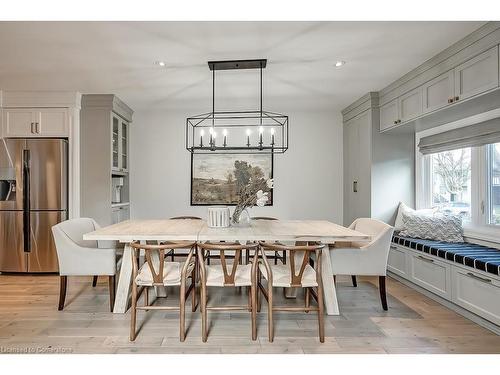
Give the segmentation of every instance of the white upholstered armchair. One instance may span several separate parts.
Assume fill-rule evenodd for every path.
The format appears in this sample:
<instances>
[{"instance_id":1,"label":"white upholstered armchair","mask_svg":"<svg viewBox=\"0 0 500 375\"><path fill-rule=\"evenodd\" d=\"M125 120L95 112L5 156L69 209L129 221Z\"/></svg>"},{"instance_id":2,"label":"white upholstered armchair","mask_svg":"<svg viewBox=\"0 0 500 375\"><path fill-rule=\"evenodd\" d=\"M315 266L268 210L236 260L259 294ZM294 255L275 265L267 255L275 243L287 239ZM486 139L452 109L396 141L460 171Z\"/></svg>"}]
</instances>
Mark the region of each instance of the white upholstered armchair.
<instances>
[{"instance_id":1,"label":"white upholstered armchair","mask_svg":"<svg viewBox=\"0 0 500 375\"><path fill-rule=\"evenodd\" d=\"M67 283L67 276L94 276L94 280L93 285L95 286L97 280L97 276L108 276L110 300L110 309L113 310L115 291L116 257L116 251L114 247L114 242L104 241L89 241L83 240L83 234L99 229L99 225L91 218L78 218L62 222L52 227L52 231L56 247L58 257L60 278L60 292L58 310L62 310L64 307Z\"/></svg>"},{"instance_id":2,"label":"white upholstered armchair","mask_svg":"<svg viewBox=\"0 0 500 375\"><path fill-rule=\"evenodd\" d=\"M334 276L339 275L352 275L353 285L357 287L356 280L356 275L371 276L379 276L379 284L380 296L383 309L387 311L387 306L385 280L389 250L393 232L393 227L379 220L368 218L357 218L348 228L373 236L371 242L367 243L360 242L338 243L334 247L330 248L330 256L332 268Z\"/></svg>"}]
</instances>

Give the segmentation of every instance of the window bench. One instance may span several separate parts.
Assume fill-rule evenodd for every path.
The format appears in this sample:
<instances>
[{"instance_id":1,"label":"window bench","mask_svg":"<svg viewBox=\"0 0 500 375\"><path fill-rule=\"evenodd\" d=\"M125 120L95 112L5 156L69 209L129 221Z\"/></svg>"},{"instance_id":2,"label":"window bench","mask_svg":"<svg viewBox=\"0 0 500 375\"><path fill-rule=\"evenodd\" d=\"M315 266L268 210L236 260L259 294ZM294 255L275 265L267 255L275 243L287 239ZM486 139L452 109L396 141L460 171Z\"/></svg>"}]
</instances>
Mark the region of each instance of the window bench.
<instances>
[{"instance_id":1,"label":"window bench","mask_svg":"<svg viewBox=\"0 0 500 375\"><path fill-rule=\"evenodd\" d=\"M412 283L440 298L434 298L441 302L446 301L452 304L445 303L450 307L460 306L456 311L462 314L464 309L472 314L463 314L472 319L481 324L483 320L494 324L482 324L500 334L500 250L470 243L459 244L395 236L393 238L389 255L388 268L389 273ZM481 318L476 320L474 314Z\"/></svg>"}]
</instances>

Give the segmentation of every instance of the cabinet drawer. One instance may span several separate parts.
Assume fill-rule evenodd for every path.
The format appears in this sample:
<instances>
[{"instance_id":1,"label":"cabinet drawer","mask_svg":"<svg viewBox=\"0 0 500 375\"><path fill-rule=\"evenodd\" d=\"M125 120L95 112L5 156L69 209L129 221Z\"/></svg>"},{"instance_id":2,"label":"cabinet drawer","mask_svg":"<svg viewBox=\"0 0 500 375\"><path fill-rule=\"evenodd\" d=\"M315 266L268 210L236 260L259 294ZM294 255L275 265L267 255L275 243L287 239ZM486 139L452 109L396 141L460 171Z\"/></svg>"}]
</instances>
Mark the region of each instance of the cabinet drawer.
<instances>
[{"instance_id":1,"label":"cabinet drawer","mask_svg":"<svg viewBox=\"0 0 500 375\"><path fill-rule=\"evenodd\" d=\"M410 257L410 280L416 284L444 298L451 299L451 269L450 265L430 257L418 254L412 253Z\"/></svg>"},{"instance_id":2,"label":"cabinet drawer","mask_svg":"<svg viewBox=\"0 0 500 375\"><path fill-rule=\"evenodd\" d=\"M452 301L458 305L500 326L500 282L482 274L454 267L452 271L453 285Z\"/></svg>"},{"instance_id":3,"label":"cabinet drawer","mask_svg":"<svg viewBox=\"0 0 500 375\"><path fill-rule=\"evenodd\" d=\"M129 220L130 216L130 211L129 206L119 206L117 207L113 207L112 210L111 218L112 224L114 224L127 220Z\"/></svg>"},{"instance_id":4,"label":"cabinet drawer","mask_svg":"<svg viewBox=\"0 0 500 375\"><path fill-rule=\"evenodd\" d=\"M397 246L391 245L390 248L388 260L388 264L387 269L392 272L406 278L408 277L408 255L406 251L399 248Z\"/></svg>"}]
</instances>

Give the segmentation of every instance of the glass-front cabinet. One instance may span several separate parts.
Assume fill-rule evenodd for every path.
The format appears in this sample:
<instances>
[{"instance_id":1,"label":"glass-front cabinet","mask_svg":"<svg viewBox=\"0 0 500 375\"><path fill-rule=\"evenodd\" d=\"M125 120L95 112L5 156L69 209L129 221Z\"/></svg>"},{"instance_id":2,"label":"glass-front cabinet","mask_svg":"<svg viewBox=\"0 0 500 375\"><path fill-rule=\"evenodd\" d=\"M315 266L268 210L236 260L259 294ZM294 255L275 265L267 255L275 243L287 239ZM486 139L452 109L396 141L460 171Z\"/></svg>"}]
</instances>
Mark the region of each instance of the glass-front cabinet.
<instances>
[{"instance_id":1,"label":"glass-front cabinet","mask_svg":"<svg viewBox=\"0 0 500 375\"><path fill-rule=\"evenodd\" d=\"M112 169L116 171L120 170L119 165L119 135L120 121L117 117L113 116L112 119Z\"/></svg>"},{"instance_id":2,"label":"glass-front cabinet","mask_svg":"<svg viewBox=\"0 0 500 375\"><path fill-rule=\"evenodd\" d=\"M128 140L129 128L128 130L129 123L113 113L112 118L112 170L119 172L128 172Z\"/></svg>"},{"instance_id":3,"label":"glass-front cabinet","mask_svg":"<svg viewBox=\"0 0 500 375\"><path fill-rule=\"evenodd\" d=\"M121 167L123 171L127 171L128 169L128 123L122 121L121 126L121 153L120 151L121 157Z\"/></svg>"}]
</instances>

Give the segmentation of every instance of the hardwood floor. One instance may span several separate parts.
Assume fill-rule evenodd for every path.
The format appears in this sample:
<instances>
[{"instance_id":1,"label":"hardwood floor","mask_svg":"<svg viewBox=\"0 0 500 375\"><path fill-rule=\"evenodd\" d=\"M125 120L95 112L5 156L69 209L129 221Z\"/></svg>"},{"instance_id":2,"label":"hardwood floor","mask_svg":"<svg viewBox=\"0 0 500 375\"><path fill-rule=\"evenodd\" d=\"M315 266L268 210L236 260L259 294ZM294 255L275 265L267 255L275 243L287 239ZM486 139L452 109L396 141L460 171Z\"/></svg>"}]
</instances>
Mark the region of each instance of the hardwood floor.
<instances>
[{"instance_id":1,"label":"hardwood floor","mask_svg":"<svg viewBox=\"0 0 500 375\"><path fill-rule=\"evenodd\" d=\"M178 313L161 311L138 312L138 336L135 342L129 342L128 335L130 318L129 314L110 314L106 278L99 278L96 288L92 288L92 278L69 278L66 305L63 311L57 311L59 277L52 276L0 275L0 354L13 351L91 353L500 353L500 337L440 305L436 302L392 279L387 279L389 311L385 312L381 307L375 278L358 278L358 288L353 288L350 277L337 278L338 294L341 316L325 316L325 344L319 344L316 314L290 313L275 313L275 343L268 343L265 303L258 317L258 340L254 342L250 339L250 317L248 312L209 312L209 335L207 344L201 341L201 322L199 310L195 313L186 312L187 337L184 343L178 341ZM216 289L209 289L209 294L219 303L224 295L224 304L246 303L246 294ZM304 303L302 294L296 301L284 300L281 292L277 290L276 297L280 303ZM177 303L177 297L172 290L169 299L160 299L157 303Z\"/></svg>"}]
</instances>

